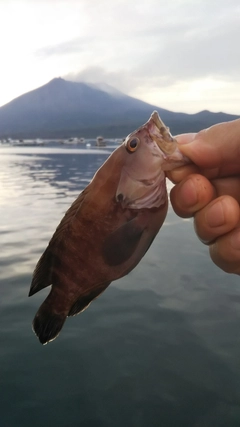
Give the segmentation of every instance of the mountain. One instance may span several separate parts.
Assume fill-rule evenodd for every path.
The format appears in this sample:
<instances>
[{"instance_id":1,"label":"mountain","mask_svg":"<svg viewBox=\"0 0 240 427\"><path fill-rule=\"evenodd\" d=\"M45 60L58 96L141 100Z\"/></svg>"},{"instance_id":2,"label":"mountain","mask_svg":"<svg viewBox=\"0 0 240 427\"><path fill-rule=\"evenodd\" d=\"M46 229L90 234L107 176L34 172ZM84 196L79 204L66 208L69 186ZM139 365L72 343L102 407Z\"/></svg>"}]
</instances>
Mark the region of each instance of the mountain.
<instances>
[{"instance_id":1,"label":"mountain","mask_svg":"<svg viewBox=\"0 0 240 427\"><path fill-rule=\"evenodd\" d=\"M0 108L0 138L28 138L45 137L62 138L74 136L95 137L100 133L107 137L123 137L147 121L152 111L156 109L165 123L170 127L172 134L196 131L216 123L235 119L239 116L222 113L212 113L206 110L196 114L189 114L173 112L147 103L126 95L108 85L97 86L78 82L67 81L61 78L55 78L46 84L13 100Z\"/></svg>"}]
</instances>

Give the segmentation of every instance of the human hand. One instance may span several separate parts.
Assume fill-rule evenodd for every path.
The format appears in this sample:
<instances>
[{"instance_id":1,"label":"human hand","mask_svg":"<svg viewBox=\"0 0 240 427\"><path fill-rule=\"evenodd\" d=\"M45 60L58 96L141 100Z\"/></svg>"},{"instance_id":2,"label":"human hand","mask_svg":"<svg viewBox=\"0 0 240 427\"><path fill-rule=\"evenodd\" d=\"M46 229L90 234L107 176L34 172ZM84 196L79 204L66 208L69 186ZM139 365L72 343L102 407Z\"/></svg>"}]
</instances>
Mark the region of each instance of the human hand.
<instances>
[{"instance_id":1,"label":"human hand","mask_svg":"<svg viewBox=\"0 0 240 427\"><path fill-rule=\"evenodd\" d=\"M179 135L177 138L181 152L188 157L194 163L168 172L168 176L175 185L171 191L170 196L173 208L178 215L185 218L193 216L195 231L202 242L208 245L211 258L216 265L228 273L240 274L240 147L240 119L231 122L221 123L196 134Z\"/></svg>"}]
</instances>

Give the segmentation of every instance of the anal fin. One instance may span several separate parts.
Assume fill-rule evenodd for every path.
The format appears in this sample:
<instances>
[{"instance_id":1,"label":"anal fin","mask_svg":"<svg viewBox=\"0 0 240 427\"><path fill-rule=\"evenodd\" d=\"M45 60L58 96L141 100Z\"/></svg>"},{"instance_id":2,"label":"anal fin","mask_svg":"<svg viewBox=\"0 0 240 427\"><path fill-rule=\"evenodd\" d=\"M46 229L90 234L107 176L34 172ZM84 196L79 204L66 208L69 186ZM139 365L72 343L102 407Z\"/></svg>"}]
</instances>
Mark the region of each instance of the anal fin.
<instances>
[{"instance_id":1,"label":"anal fin","mask_svg":"<svg viewBox=\"0 0 240 427\"><path fill-rule=\"evenodd\" d=\"M97 298L107 287L111 282L105 282L107 283L102 284L96 288L94 288L87 294L80 296L75 302L72 306L70 310L69 309L68 317L77 315L87 309L93 300Z\"/></svg>"}]
</instances>

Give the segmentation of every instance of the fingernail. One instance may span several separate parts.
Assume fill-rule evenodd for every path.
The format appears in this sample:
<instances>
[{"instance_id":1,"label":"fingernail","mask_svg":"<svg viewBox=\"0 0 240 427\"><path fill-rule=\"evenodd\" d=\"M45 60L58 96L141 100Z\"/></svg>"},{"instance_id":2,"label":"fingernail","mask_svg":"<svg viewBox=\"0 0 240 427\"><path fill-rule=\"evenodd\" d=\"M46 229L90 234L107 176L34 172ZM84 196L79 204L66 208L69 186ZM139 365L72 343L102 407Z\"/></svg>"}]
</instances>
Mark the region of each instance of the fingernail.
<instances>
[{"instance_id":1,"label":"fingernail","mask_svg":"<svg viewBox=\"0 0 240 427\"><path fill-rule=\"evenodd\" d=\"M179 196L184 202L185 206L189 208L194 206L197 204L198 200L196 188L192 180L193 179L188 179L182 186L180 189Z\"/></svg>"},{"instance_id":2,"label":"fingernail","mask_svg":"<svg viewBox=\"0 0 240 427\"><path fill-rule=\"evenodd\" d=\"M239 250L240 248L240 231L239 229L235 231L232 235L230 239L230 243L233 249L235 249Z\"/></svg>"},{"instance_id":3,"label":"fingernail","mask_svg":"<svg viewBox=\"0 0 240 427\"><path fill-rule=\"evenodd\" d=\"M215 203L209 208L208 209L205 215L205 219L208 225L213 228L222 226L225 222L224 210L224 206L223 205L224 201L218 201Z\"/></svg>"}]
</instances>

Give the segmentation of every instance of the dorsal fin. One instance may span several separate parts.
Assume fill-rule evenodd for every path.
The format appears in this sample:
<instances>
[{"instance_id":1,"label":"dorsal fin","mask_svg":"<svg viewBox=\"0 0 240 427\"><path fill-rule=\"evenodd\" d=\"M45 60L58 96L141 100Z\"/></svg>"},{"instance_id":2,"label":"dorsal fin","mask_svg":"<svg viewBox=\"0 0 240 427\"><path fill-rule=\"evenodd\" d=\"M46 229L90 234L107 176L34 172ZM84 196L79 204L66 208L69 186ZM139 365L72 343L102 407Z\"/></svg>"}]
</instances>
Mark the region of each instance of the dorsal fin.
<instances>
[{"instance_id":1,"label":"dorsal fin","mask_svg":"<svg viewBox=\"0 0 240 427\"><path fill-rule=\"evenodd\" d=\"M29 296L31 296L42 289L51 285L52 263L52 252L49 247L44 251L44 252L40 258L35 268L29 293Z\"/></svg>"},{"instance_id":2,"label":"dorsal fin","mask_svg":"<svg viewBox=\"0 0 240 427\"><path fill-rule=\"evenodd\" d=\"M42 289L52 284L51 277L52 279L52 269L54 262L56 265L58 251L61 244L66 235L69 235L69 229L71 226L71 222L74 218L81 207L86 192L86 188L78 197L73 203L66 213L62 220L58 226L50 241L48 246L45 251L40 258L33 273L33 277L29 293L29 296L31 296Z\"/></svg>"}]
</instances>

